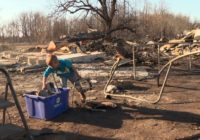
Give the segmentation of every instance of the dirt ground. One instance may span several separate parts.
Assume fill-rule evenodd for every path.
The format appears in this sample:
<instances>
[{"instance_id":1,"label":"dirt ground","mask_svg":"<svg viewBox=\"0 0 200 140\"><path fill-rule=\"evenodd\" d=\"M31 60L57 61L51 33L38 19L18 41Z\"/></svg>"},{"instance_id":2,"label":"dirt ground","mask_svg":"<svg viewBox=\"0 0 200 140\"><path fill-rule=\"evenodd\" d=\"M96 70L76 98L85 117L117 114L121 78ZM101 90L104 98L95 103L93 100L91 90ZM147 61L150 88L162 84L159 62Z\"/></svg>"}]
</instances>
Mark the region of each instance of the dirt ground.
<instances>
[{"instance_id":1,"label":"dirt ground","mask_svg":"<svg viewBox=\"0 0 200 140\"><path fill-rule=\"evenodd\" d=\"M200 93L199 95L200 87L199 85L200 81L200 74L199 67L196 67L194 71L189 72L186 67L184 65L173 67L173 68L168 79L167 84L160 102L156 104L139 103L129 99L115 98L108 100L117 104L117 108L113 109L109 109L105 112L99 112L89 111L76 105L74 102L79 102L79 98L76 93L73 101L72 100L73 91L71 90L69 94L69 110L54 119L46 121L28 117L23 94L33 90L37 90L41 88L42 72L22 74L12 73L11 74L12 81L25 116L32 133L36 135L35 140L46 139L51 140L64 140L68 139L72 140L189 140L193 139L195 140L200 139ZM156 79L146 79L138 81L131 78L125 78L121 77L120 79L113 79L128 89L126 93L139 97L150 97L153 93L157 95L161 87L157 87ZM109 99L105 99L103 93L103 89L106 83L107 77L92 78L98 82L93 85L93 89L87 93L87 97L97 97L96 102L105 101ZM10 117L7 122L11 121L13 123L22 126L16 107L13 107L7 110ZM0 87L2 95L5 83L1 76ZM162 76L161 81L162 81L164 76Z\"/></svg>"},{"instance_id":2,"label":"dirt ground","mask_svg":"<svg viewBox=\"0 0 200 140\"><path fill-rule=\"evenodd\" d=\"M70 106L69 110L56 118L49 121L40 120L32 118L29 118L26 109L23 94L29 91L39 89L41 85L41 80L42 78L41 73L32 73L23 75L15 74L16 73L11 74L12 80L25 116L27 120L28 124L32 131L39 131L50 135L49 132L54 132L65 135L66 139L100 140L106 139L110 140L114 139L125 140L157 140L190 139L196 139L200 138L200 107L199 80L200 76L198 71L194 72L190 72L180 69L173 69L168 80L162 99L158 104L153 105L151 104L137 103L133 101L117 98L112 98L112 101L119 106L115 109L111 109L104 112L93 112L79 107L74 104L72 106L72 97L71 99L72 92L70 92L69 106ZM132 89L133 90L131 94L138 96L143 95L147 96L151 94L155 91L159 92L159 88L157 88L155 79L149 79L141 81L136 81L129 79L122 79L124 83L128 81L134 85L136 90ZM103 93L103 88L107 79L105 77L97 79L98 83L94 85L94 89L87 93L87 97L97 97L97 101L105 101ZM17 124L22 125L15 106L8 110L11 121ZM80 98L76 97L74 99L78 102Z\"/></svg>"}]
</instances>

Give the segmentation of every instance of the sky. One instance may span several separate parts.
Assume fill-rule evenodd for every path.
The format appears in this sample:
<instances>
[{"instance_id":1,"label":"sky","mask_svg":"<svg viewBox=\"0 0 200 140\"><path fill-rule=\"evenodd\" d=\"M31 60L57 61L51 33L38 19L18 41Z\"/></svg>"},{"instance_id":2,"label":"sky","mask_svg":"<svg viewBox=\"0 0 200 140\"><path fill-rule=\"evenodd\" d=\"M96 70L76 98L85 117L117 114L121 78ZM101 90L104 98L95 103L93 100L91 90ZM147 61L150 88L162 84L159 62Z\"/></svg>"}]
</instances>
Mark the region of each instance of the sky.
<instances>
[{"instance_id":1,"label":"sky","mask_svg":"<svg viewBox=\"0 0 200 140\"><path fill-rule=\"evenodd\" d=\"M21 13L23 12L34 11L32 12L37 11L43 12L46 14L50 13L53 9L52 8L52 4L53 4L55 0L0 0L0 24L2 24L7 23L13 19L14 19ZM184 15L190 16L192 20L200 20L200 0L164 0L167 5L167 7L170 9L168 10L177 14L181 14L180 13ZM162 0L147 0L153 4L157 4ZM135 0L139 2L143 0ZM95 0L90 0L93 1Z\"/></svg>"},{"instance_id":2,"label":"sky","mask_svg":"<svg viewBox=\"0 0 200 140\"><path fill-rule=\"evenodd\" d=\"M43 13L48 14L51 10L51 5L53 1L54 0L0 0L0 24L5 23L11 21L11 20L16 18L19 14L23 12L33 11L45 12Z\"/></svg>"},{"instance_id":3,"label":"sky","mask_svg":"<svg viewBox=\"0 0 200 140\"><path fill-rule=\"evenodd\" d=\"M169 11L170 11L177 14L182 14L188 16L190 16L192 20L200 20L200 0L164 0L164 1L169 9ZM161 1L163 0L151 0L149 1L153 3L153 4L157 4Z\"/></svg>"}]
</instances>

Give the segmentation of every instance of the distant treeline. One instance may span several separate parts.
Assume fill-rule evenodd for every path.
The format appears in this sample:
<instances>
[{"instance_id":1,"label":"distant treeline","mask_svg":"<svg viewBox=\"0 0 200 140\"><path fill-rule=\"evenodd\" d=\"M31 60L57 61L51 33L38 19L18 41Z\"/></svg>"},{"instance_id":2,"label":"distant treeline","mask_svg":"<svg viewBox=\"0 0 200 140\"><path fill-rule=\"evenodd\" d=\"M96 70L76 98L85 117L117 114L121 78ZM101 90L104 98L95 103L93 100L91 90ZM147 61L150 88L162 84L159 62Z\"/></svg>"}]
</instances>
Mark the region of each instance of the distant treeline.
<instances>
[{"instance_id":1,"label":"distant treeline","mask_svg":"<svg viewBox=\"0 0 200 140\"><path fill-rule=\"evenodd\" d=\"M159 3L159 5L153 5L146 0L143 6L139 11L134 5L134 1L130 2L126 1L120 3L116 3L116 11L111 22L110 29L121 24L126 24L129 28L134 30L134 32L130 32L130 30L117 30L111 34L114 36L130 40L141 40L148 36L150 38L155 40L161 38L161 37L172 38L182 34L184 30L190 30L199 27L200 24L196 21L191 21L189 17L184 15L176 15L169 11L165 3ZM91 12L87 17L75 18L69 18L71 19L65 17L55 18L50 17L39 12L25 12L27 13L22 13L12 21L9 23L0 27L0 42L15 42L44 43L48 42L51 40L57 40L61 36L65 35L70 36L82 32L87 32L89 28L92 29L96 29L99 31L106 31L99 16Z\"/></svg>"}]
</instances>

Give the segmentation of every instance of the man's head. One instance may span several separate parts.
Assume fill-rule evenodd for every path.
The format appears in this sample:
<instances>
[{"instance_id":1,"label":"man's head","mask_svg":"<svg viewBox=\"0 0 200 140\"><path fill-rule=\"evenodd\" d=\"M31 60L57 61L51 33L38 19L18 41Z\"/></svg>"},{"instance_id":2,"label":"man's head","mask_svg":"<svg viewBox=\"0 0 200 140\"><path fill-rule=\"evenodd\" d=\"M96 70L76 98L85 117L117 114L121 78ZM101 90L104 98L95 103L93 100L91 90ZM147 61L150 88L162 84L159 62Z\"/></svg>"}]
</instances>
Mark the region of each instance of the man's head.
<instances>
[{"instance_id":1,"label":"man's head","mask_svg":"<svg viewBox=\"0 0 200 140\"><path fill-rule=\"evenodd\" d=\"M56 55L50 54L48 54L46 59L46 63L47 65L52 67L53 68L58 68L59 64L59 62Z\"/></svg>"}]
</instances>

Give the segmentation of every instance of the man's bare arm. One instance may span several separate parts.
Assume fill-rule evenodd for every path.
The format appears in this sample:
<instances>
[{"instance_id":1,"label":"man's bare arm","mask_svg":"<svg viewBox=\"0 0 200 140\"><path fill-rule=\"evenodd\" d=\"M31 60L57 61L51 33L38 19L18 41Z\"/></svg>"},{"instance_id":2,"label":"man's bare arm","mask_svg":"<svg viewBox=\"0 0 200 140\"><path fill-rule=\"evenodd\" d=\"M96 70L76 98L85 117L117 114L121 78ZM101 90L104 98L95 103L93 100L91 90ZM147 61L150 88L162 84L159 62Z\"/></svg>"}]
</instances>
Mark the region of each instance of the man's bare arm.
<instances>
[{"instance_id":1,"label":"man's bare arm","mask_svg":"<svg viewBox=\"0 0 200 140\"><path fill-rule=\"evenodd\" d=\"M43 75L42 87L42 89L45 89L46 87L47 78L44 76Z\"/></svg>"}]
</instances>

